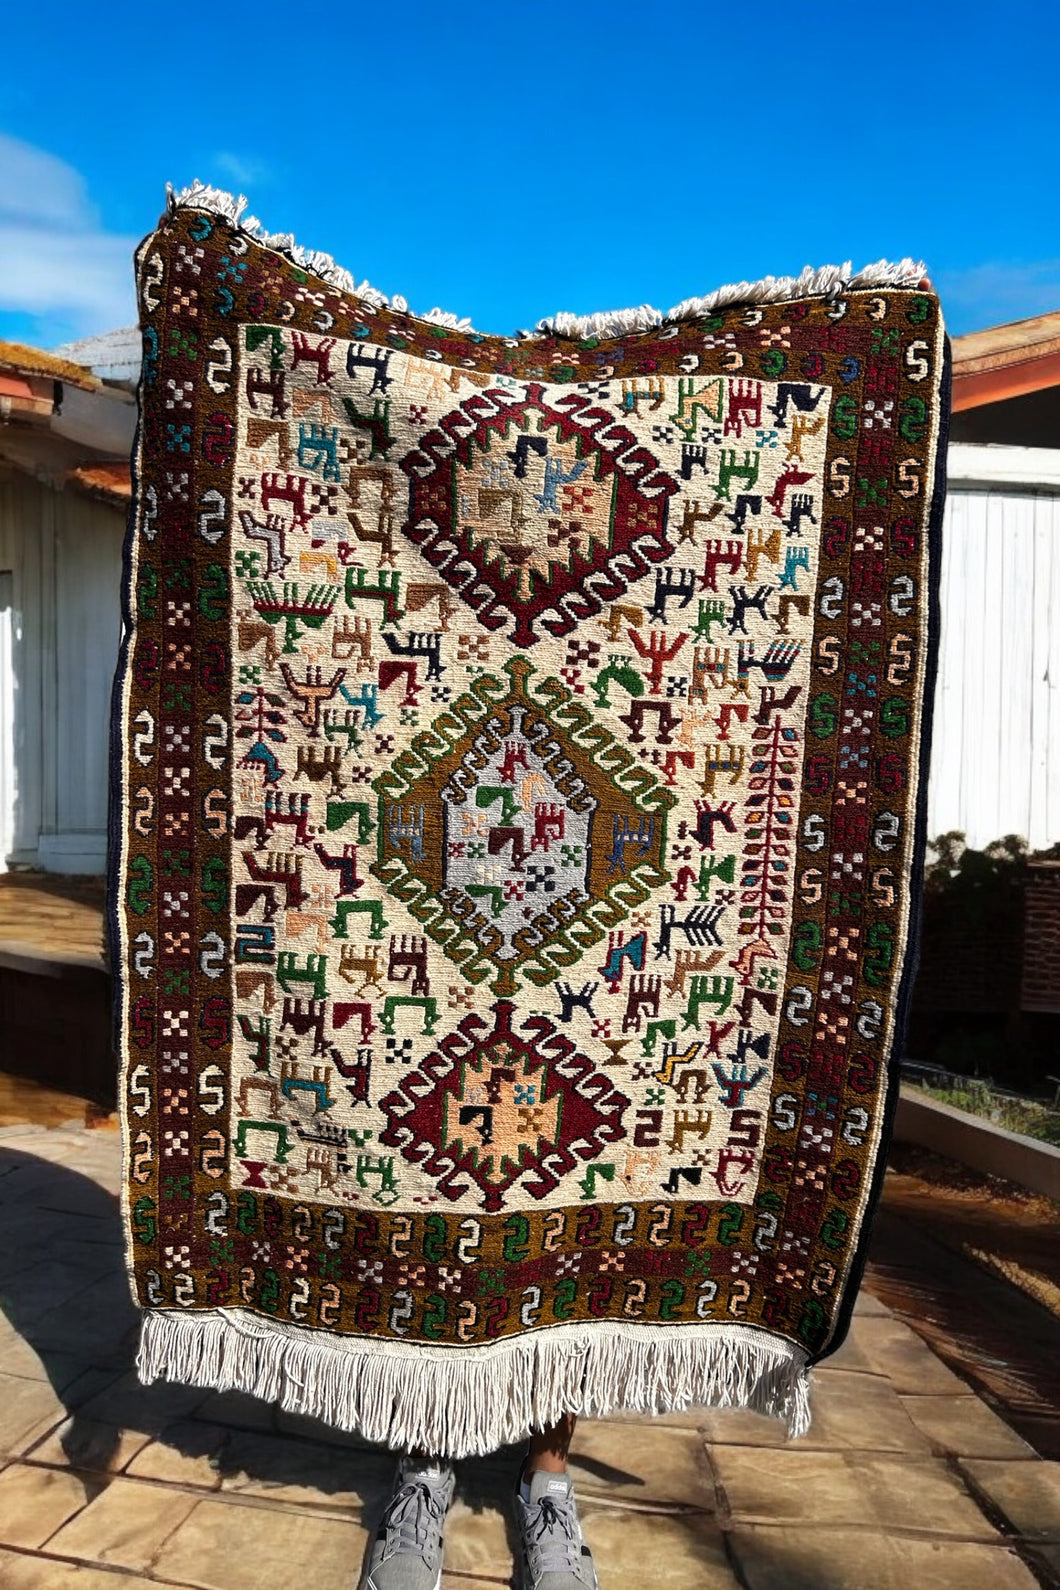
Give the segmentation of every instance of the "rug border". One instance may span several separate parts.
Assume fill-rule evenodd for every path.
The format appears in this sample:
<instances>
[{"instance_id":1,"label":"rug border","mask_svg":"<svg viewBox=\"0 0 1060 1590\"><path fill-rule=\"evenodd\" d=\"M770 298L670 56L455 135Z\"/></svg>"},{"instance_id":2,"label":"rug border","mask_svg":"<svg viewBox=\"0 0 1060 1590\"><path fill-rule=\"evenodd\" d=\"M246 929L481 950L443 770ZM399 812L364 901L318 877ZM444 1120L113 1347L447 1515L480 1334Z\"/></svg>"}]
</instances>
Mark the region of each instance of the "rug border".
<instances>
[{"instance_id":1,"label":"rug border","mask_svg":"<svg viewBox=\"0 0 1060 1590\"><path fill-rule=\"evenodd\" d=\"M127 1101L128 1075L131 1061L127 1015L129 982L119 974L124 962L125 934L124 882L129 834L125 746L122 720L129 690L136 626L133 591L138 554L143 442L143 396L146 383L143 356L136 386L136 422L130 458L131 494L123 538L120 595L121 634L111 689L109 734L108 817L106 857L105 918L111 991L111 1043L116 1063L117 1106L122 1147L122 1175L119 1193L123 1236L123 1263L132 1301L137 1310L143 1314L136 1277L129 1167L131 1152L131 1129ZM133 253L134 279L139 317L140 274L146 250L156 233L155 228L140 241Z\"/></svg>"},{"instance_id":2,"label":"rug border","mask_svg":"<svg viewBox=\"0 0 1060 1590\"><path fill-rule=\"evenodd\" d=\"M810 1368L831 1356L844 1344L851 1326L855 1304L861 1288L880 1203L896 1115L901 1078L901 1062L920 959L923 913L923 886L927 844L928 802L941 620L942 527L947 491L947 463L952 375L951 339L943 324L943 371L938 391L939 429L935 445L935 472L927 528L928 553L927 626L918 765L918 780L909 881L909 912L903 969L895 999L895 1012L887 1071L887 1085L869 1192L861 1214L858 1238L850 1258L844 1288L828 1340L809 1360Z\"/></svg>"}]
</instances>

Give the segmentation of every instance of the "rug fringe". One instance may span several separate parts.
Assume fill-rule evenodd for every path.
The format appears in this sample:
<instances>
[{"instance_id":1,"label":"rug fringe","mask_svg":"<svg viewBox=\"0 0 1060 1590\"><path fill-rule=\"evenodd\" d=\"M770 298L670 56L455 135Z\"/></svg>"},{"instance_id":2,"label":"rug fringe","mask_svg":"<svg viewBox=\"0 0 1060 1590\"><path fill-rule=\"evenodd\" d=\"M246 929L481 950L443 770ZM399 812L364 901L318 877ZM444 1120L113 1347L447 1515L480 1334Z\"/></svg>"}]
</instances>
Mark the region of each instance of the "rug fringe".
<instances>
[{"instance_id":1,"label":"rug fringe","mask_svg":"<svg viewBox=\"0 0 1060 1590\"><path fill-rule=\"evenodd\" d=\"M239 1390L398 1450L413 1447L454 1458L484 1454L521 1439L567 1412L599 1417L617 1408L653 1414L698 1406L743 1408L785 1421L790 1436L802 1435L810 1426L808 1355L801 1347L747 1325L627 1326L617 1323L559 1326L479 1347L458 1348L375 1340L366 1351L363 1341L276 1322L236 1309L190 1312L145 1310L136 1369L144 1385L163 1378L221 1390Z\"/></svg>"},{"instance_id":2,"label":"rug fringe","mask_svg":"<svg viewBox=\"0 0 1060 1590\"><path fill-rule=\"evenodd\" d=\"M534 331L517 331L517 338L545 335L574 339L619 337L706 316L723 306L787 301L812 296L838 296L841 292L878 287L914 287L926 276L925 264L906 258L897 262L879 261L854 272L850 260L839 266L805 267L798 277L766 277L759 281L726 284L703 296L688 298L664 314L649 305L583 315L562 312L539 321ZM266 247L280 253L304 269L371 306L411 314L407 301L399 295L386 296L365 281L357 284L353 275L335 262L332 255L299 247L291 233L268 234L257 217L245 215L248 199L195 180L179 192L167 183L167 201L171 211L183 206L216 213ZM474 331L470 319L436 308L414 318L463 332Z\"/></svg>"},{"instance_id":3,"label":"rug fringe","mask_svg":"<svg viewBox=\"0 0 1060 1590\"><path fill-rule=\"evenodd\" d=\"M720 307L785 301L818 296L835 297L844 292L875 287L916 286L926 275L925 264L906 258L898 262L878 261L854 272L850 260L839 266L805 267L799 276L766 277L756 282L745 281L725 285L705 295L684 300L664 314L645 304L637 308L584 315L561 313L538 322L537 332L573 338L622 336L663 325L704 318Z\"/></svg>"}]
</instances>

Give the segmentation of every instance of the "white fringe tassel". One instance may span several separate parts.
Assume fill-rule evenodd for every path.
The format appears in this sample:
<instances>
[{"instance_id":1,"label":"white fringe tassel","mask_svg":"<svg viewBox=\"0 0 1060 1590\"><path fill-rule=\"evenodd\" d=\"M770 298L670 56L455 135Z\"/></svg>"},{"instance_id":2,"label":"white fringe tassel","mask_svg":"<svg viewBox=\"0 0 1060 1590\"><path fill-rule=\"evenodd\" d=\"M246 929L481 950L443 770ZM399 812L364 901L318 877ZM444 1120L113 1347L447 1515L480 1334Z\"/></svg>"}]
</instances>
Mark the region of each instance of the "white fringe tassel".
<instances>
[{"instance_id":1,"label":"white fringe tassel","mask_svg":"<svg viewBox=\"0 0 1060 1590\"><path fill-rule=\"evenodd\" d=\"M861 289L916 286L927 274L924 264L907 258L895 263L881 260L854 273L850 260L841 266L805 267L798 277L766 277L759 281L728 284L705 295L686 299L664 314L649 305L584 315L562 312L537 322L536 333L573 339L621 337L663 325L701 318L726 305L784 301L813 296L837 296L842 292ZM248 199L197 181L176 193L167 183L167 198L170 208L185 207L205 210L218 214L264 246L282 254L307 271L374 308L387 307L402 313L410 313L406 299L396 294L388 298L365 281L359 283L328 254L298 247L292 234L268 234L256 218L244 215ZM417 319L461 331L473 331L471 320L435 308ZM518 332L519 337L531 336L531 332Z\"/></svg>"},{"instance_id":2,"label":"white fringe tassel","mask_svg":"<svg viewBox=\"0 0 1060 1590\"><path fill-rule=\"evenodd\" d=\"M725 285L703 296L686 299L663 314L647 305L638 308L584 315L562 313L538 322L537 331L572 338L621 336L662 325L703 318L722 307L734 304L756 304L819 296L837 297L841 292L878 287L916 286L926 275L925 264L906 258L895 264L882 259L854 273L851 262L815 268L807 265L798 277L766 277L756 282L743 282Z\"/></svg>"},{"instance_id":3,"label":"white fringe tassel","mask_svg":"<svg viewBox=\"0 0 1060 1590\"><path fill-rule=\"evenodd\" d=\"M568 1412L599 1416L617 1408L653 1414L696 1406L738 1407L784 1420L790 1436L802 1435L810 1426L808 1355L799 1347L748 1325L706 1324L672 1328L614 1323L560 1325L480 1347L442 1347L375 1341L367 1351L362 1341L272 1321L239 1309L191 1312L145 1310L136 1367L144 1385L161 1378L217 1389L242 1391L396 1449L415 1448L455 1458L487 1453L522 1439Z\"/></svg>"}]
</instances>

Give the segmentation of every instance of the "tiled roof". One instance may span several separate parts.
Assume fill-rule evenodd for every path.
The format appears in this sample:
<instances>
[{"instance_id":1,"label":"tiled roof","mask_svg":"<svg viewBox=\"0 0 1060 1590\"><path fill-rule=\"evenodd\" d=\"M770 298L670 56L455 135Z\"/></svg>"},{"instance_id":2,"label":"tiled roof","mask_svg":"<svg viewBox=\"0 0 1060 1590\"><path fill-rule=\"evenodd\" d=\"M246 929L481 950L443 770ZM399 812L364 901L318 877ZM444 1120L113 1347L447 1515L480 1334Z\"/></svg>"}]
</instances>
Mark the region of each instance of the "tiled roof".
<instances>
[{"instance_id":1,"label":"tiled roof","mask_svg":"<svg viewBox=\"0 0 1060 1590\"><path fill-rule=\"evenodd\" d=\"M82 465L68 472L66 479L68 484L78 490L121 507L126 507L131 499L131 476L129 463L123 462L100 462Z\"/></svg>"},{"instance_id":2,"label":"tiled roof","mask_svg":"<svg viewBox=\"0 0 1060 1590\"><path fill-rule=\"evenodd\" d=\"M953 408L963 410L1060 385L1060 315L1059 311L974 332L953 340Z\"/></svg>"},{"instance_id":3,"label":"tiled roof","mask_svg":"<svg viewBox=\"0 0 1060 1590\"><path fill-rule=\"evenodd\" d=\"M0 369L8 369L20 374L58 380L87 391L99 390L101 382L92 372L73 362L41 350L24 345L0 340Z\"/></svg>"}]
</instances>

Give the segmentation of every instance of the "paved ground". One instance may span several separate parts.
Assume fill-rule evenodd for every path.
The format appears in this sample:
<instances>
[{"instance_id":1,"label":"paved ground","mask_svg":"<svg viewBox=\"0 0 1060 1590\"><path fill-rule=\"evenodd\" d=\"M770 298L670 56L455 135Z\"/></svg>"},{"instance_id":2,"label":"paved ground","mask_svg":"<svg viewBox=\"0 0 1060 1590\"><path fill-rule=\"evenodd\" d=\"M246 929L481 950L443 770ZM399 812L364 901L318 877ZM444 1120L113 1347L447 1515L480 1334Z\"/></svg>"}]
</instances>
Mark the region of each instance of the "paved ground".
<instances>
[{"instance_id":1,"label":"paved ground","mask_svg":"<svg viewBox=\"0 0 1060 1590\"><path fill-rule=\"evenodd\" d=\"M392 1456L251 1399L175 1386L140 1387L133 1366L137 1323L124 1276L117 1199L121 1147L116 1132L69 1127L0 1129L0 1585L5 1590L144 1590L147 1585L227 1590L354 1590L369 1530L388 1494ZM1021 1590L1060 1583L1060 1463L1043 1461L883 1303L864 1291L847 1345L816 1374L813 1430L792 1444L774 1422L731 1412L582 1422L571 1463L605 1590L913 1590ZM463 1465L447 1536L447 1590L480 1590L507 1583L512 1566L504 1503L518 1459L514 1451Z\"/></svg>"}]
</instances>

